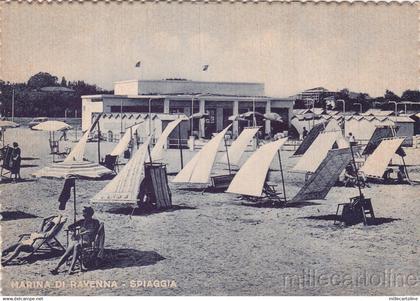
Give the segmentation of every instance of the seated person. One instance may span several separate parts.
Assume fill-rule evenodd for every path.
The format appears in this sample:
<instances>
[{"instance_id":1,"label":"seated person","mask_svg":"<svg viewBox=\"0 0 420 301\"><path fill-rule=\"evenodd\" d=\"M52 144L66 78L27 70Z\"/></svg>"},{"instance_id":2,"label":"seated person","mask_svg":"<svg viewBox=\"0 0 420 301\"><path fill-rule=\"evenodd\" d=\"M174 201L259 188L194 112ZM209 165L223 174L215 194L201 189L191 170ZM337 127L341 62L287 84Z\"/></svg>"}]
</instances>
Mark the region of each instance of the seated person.
<instances>
[{"instance_id":1,"label":"seated person","mask_svg":"<svg viewBox=\"0 0 420 301\"><path fill-rule=\"evenodd\" d=\"M65 263L68 258L72 255L72 261L68 272L70 275L74 268L76 261L80 255L83 241L83 246L90 246L94 242L96 234L99 228L100 224L98 220L91 217L94 215L94 210L90 207L84 207L83 211L83 215L84 219L82 219L71 225L67 228L71 231L74 231L74 235L72 236L72 240L68 245L67 249L54 269L50 271L53 275L59 274L58 273L59 268ZM78 234L76 234L76 229L80 230Z\"/></svg>"},{"instance_id":2,"label":"seated person","mask_svg":"<svg viewBox=\"0 0 420 301\"><path fill-rule=\"evenodd\" d=\"M392 181L391 176L392 172L393 174L393 169L391 168L387 168L384 173L383 176L382 176L385 182L389 182Z\"/></svg>"},{"instance_id":3,"label":"seated person","mask_svg":"<svg viewBox=\"0 0 420 301\"><path fill-rule=\"evenodd\" d=\"M344 186L347 187L354 187L354 186L356 182L356 174L352 165L353 164L350 164L346 166L344 176Z\"/></svg>"},{"instance_id":4,"label":"seated person","mask_svg":"<svg viewBox=\"0 0 420 301\"><path fill-rule=\"evenodd\" d=\"M4 266L14 259L19 256L20 252L25 252L29 253L32 252L41 245L44 239L49 237L51 233L55 226L64 220L65 221L61 215L56 216L52 216L45 219L46 223L42 232L34 232L29 235L29 238L22 240L15 244L9 247L2 251L2 257L6 257L9 253L13 252L8 258L2 259L2 265Z\"/></svg>"},{"instance_id":5,"label":"seated person","mask_svg":"<svg viewBox=\"0 0 420 301\"><path fill-rule=\"evenodd\" d=\"M398 183L406 183L408 179L407 175L405 171L404 166L399 166L397 174L397 179Z\"/></svg>"}]
</instances>

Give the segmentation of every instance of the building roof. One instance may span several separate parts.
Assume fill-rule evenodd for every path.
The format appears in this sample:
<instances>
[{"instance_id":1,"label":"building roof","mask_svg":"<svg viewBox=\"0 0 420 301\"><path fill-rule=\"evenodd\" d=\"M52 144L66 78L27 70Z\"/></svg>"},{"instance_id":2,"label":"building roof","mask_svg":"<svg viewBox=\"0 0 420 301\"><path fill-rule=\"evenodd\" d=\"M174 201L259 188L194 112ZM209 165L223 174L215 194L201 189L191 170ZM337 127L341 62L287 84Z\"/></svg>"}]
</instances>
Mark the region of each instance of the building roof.
<instances>
[{"instance_id":1,"label":"building roof","mask_svg":"<svg viewBox=\"0 0 420 301\"><path fill-rule=\"evenodd\" d=\"M394 115L394 111L386 110L374 109L370 109L360 115L366 116L370 115L375 116L389 116Z\"/></svg>"},{"instance_id":2,"label":"building roof","mask_svg":"<svg viewBox=\"0 0 420 301\"><path fill-rule=\"evenodd\" d=\"M65 92L72 93L76 91L74 90L66 87L56 86L52 86L48 87L42 87L40 90L44 92Z\"/></svg>"}]
</instances>

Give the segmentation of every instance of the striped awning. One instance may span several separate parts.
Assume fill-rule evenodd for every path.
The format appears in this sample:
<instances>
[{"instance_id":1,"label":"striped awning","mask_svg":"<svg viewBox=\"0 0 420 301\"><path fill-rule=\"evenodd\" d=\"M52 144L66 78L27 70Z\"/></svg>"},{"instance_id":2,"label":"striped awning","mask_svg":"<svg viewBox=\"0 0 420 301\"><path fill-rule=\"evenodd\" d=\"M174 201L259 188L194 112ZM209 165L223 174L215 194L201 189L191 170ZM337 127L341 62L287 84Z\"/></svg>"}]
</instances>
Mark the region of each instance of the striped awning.
<instances>
[{"instance_id":1,"label":"striped awning","mask_svg":"<svg viewBox=\"0 0 420 301\"><path fill-rule=\"evenodd\" d=\"M75 161L70 163L66 162L61 162L48 167L41 169L32 175L38 178L66 178L71 177L96 179L113 174L114 172L97 163L88 161Z\"/></svg>"}]
</instances>

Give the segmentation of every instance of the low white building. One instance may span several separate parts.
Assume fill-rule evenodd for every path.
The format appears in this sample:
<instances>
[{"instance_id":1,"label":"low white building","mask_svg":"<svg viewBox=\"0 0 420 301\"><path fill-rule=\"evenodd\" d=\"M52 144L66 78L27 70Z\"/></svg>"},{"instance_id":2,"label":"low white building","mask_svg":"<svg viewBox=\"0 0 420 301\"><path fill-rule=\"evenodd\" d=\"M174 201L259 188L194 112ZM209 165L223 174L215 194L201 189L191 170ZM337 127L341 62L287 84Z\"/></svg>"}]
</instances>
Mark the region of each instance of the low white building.
<instances>
[{"instance_id":1,"label":"low white building","mask_svg":"<svg viewBox=\"0 0 420 301\"><path fill-rule=\"evenodd\" d=\"M157 114L182 114L189 116L193 113L207 113L208 117L199 120L195 120L190 124L189 134L194 134L200 137L211 137L212 133L220 131L230 123L229 116L254 110L261 113L275 112L279 114L285 122L281 123L259 120L259 125L263 126L266 134L273 135L278 132L287 130L292 116L293 99L270 97L264 95L264 84L258 83L212 82L207 82L183 80L131 80L114 83L114 95L88 95L82 96L82 129L87 130L91 123L93 113L121 113L119 118L123 118L123 113L131 113L148 114L149 112ZM235 120L232 127L233 137L237 136L243 127L247 125ZM118 127L116 120L114 132L120 131L121 123Z\"/></svg>"}]
</instances>

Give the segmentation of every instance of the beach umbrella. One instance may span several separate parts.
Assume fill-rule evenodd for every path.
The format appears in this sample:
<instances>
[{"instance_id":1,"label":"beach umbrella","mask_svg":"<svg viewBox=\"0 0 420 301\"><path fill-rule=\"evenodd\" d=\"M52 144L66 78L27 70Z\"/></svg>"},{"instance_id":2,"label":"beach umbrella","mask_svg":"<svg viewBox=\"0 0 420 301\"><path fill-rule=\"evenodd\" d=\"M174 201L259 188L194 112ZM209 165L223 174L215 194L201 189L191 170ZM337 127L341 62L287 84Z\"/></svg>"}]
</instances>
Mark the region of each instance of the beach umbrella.
<instances>
[{"instance_id":1,"label":"beach umbrella","mask_svg":"<svg viewBox=\"0 0 420 301\"><path fill-rule=\"evenodd\" d=\"M67 130L72 128L71 126L64 122L52 120L48 120L50 121L46 121L41 123L31 128L35 130L47 131L51 132L58 131Z\"/></svg>"},{"instance_id":2,"label":"beach umbrella","mask_svg":"<svg viewBox=\"0 0 420 301\"><path fill-rule=\"evenodd\" d=\"M240 116L242 115L232 115L228 117L228 120L233 121L248 121Z\"/></svg>"},{"instance_id":3,"label":"beach umbrella","mask_svg":"<svg viewBox=\"0 0 420 301\"><path fill-rule=\"evenodd\" d=\"M50 120L48 121L42 122L31 128L34 130L46 131L50 132L50 145L51 151L53 155L53 162L55 161L55 157L54 157L56 151L59 152L58 151L58 141L56 145L55 141L54 132L57 131L61 131L71 129L72 127L66 123L59 121L54 120ZM54 146L57 148L55 152L54 150ZM51 138L51 134L52 132L52 136Z\"/></svg>"},{"instance_id":4,"label":"beach umbrella","mask_svg":"<svg viewBox=\"0 0 420 301\"><path fill-rule=\"evenodd\" d=\"M266 120L279 122L283 122L283 121L282 117L278 114L274 112L269 112L271 113L266 113L263 115Z\"/></svg>"},{"instance_id":5,"label":"beach umbrella","mask_svg":"<svg viewBox=\"0 0 420 301\"><path fill-rule=\"evenodd\" d=\"M0 128L14 128L19 126L20 125L16 123L11 121L5 120L0 120Z\"/></svg>"},{"instance_id":6,"label":"beach umbrella","mask_svg":"<svg viewBox=\"0 0 420 301\"><path fill-rule=\"evenodd\" d=\"M196 113L190 116L189 119L200 119L206 117L210 116L209 115L208 113L202 113L198 112L200 113Z\"/></svg>"}]
</instances>

